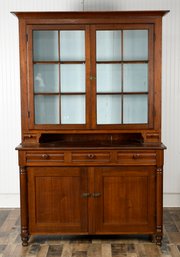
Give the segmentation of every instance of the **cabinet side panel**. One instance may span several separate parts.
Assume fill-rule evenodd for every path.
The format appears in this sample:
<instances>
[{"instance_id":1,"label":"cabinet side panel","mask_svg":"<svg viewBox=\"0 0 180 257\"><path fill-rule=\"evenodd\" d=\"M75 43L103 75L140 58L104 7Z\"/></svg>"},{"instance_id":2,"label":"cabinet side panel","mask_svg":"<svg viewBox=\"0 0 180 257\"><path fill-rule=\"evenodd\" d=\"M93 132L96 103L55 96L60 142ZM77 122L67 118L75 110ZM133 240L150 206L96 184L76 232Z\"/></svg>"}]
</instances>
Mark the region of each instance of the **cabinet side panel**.
<instances>
[{"instance_id":1,"label":"cabinet side panel","mask_svg":"<svg viewBox=\"0 0 180 257\"><path fill-rule=\"evenodd\" d=\"M19 32L20 50L20 74L21 92L21 117L22 135L22 140L23 138L23 133L28 130L28 125L27 121L28 115L28 98L27 79L27 45L26 22L24 19L20 19L19 22Z\"/></svg>"}]
</instances>

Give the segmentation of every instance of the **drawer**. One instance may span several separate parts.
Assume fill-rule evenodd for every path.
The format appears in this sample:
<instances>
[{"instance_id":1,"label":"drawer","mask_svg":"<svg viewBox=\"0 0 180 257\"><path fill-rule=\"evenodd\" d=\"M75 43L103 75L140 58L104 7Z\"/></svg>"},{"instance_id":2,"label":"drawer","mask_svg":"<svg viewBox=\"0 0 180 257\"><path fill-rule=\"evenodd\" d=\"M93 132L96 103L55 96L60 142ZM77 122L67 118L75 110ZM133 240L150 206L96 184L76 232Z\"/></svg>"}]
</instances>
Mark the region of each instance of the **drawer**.
<instances>
[{"instance_id":1,"label":"drawer","mask_svg":"<svg viewBox=\"0 0 180 257\"><path fill-rule=\"evenodd\" d=\"M110 162L110 153L108 152L72 152L72 154L71 158L72 162Z\"/></svg>"},{"instance_id":2,"label":"drawer","mask_svg":"<svg viewBox=\"0 0 180 257\"><path fill-rule=\"evenodd\" d=\"M117 155L117 160L119 164L128 165L156 165L156 152L118 152Z\"/></svg>"},{"instance_id":3,"label":"drawer","mask_svg":"<svg viewBox=\"0 0 180 257\"><path fill-rule=\"evenodd\" d=\"M61 153L57 152L59 153L53 152L27 152L26 155L26 162L50 162L48 161L53 162L64 162L64 152Z\"/></svg>"}]
</instances>

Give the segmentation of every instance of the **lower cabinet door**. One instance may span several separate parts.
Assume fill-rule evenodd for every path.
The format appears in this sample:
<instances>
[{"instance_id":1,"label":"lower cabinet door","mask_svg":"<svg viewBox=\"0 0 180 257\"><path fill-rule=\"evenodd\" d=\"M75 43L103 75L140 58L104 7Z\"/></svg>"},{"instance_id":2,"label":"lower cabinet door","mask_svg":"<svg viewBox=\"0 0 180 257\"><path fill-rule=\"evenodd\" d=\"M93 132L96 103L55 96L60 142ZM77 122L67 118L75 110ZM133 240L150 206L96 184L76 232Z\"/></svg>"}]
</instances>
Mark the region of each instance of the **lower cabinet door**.
<instances>
[{"instance_id":1,"label":"lower cabinet door","mask_svg":"<svg viewBox=\"0 0 180 257\"><path fill-rule=\"evenodd\" d=\"M95 193L94 197L95 211L95 229L97 234L110 233L108 234L129 233L137 234L140 233L153 233L155 230L155 169L153 166L149 167L144 167L107 167L95 168Z\"/></svg>"},{"instance_id":2,"label":"lower cabinet door","mask_svg":"<svg viewBox=\"0 0 180 257\"><path fill-rule=\"evenodd\" d=\"M66 234L81 233L85 234L87 231L87 198L84 197L87 190L87 173L86 168L72 167L65 168L61 167L30 167L28 170L28 190L29 212L29 225L30 233L62 233Z\"/></svg>"}]
</instances>

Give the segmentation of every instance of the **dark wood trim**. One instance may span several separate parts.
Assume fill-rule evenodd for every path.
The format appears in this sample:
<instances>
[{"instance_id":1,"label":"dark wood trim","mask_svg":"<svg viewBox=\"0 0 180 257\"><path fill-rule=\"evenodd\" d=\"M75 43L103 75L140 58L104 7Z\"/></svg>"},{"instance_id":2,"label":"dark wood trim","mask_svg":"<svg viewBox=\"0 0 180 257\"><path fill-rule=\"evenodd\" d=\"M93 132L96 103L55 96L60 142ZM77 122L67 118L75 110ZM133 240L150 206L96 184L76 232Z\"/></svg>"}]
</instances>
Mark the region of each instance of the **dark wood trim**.
<instances>
[{"instance_id":1,"label":"dark wood trim","mask_svg":"<svg viewBox=\"0 0 180 257\"><path fill-rule=\"evenodd\" d=\"M90 79L91 73L91 56L90 37L91 37L90 33L90 29L89 25L86 25L85 30L85 59L86 57L85 64L85 81L86 99L85 97L86 105L85 104L86 108L85 112L86 118L86 129L90 129L91 127L92 119L91 121L92 112L91 105L92 107L91 100L92 102L91 87L91 83Z\"/></svg>"},{"instance_id":2,"label":"dark wood trim","mask_svg":"<svg viewBox=\"0 0 180 257\"><path fill-rule=\"evenodd\" d=\"M60 95L58 96L65 95L86 95L86 92L62 92L58 93L44 92L37 92L33 94L36 95L42 95L46 96L50 95L48 96L55 95Z\"/></svg>"},{"instance_id":3,"label":"dark wood trim","mask_svg":"<svg viewBox=\"0 0 180 257\"><path fill-rule=\"evenodd\" d=\"M28 245L29 233L28 216L28 205L27 198L28 200L27 182L27 172L26 167L22 166L20 168L20 189L21 193L20 197L21 215L21 234L22 244L23 246L27 246Z\"/></svg>"},{"instance_id":4,"label":"dark wood trim","mask_svg":"<svg viewBox=\"0 0 180 257\"><path fill-rule=\"evenodd\" d=\"M18 18L45 19L94 19L98 19L96 20L103 19L107 19L111 17L114 17L114 19L120 18L122 17L127 19L136 17L139 18L155 17L159 16L161 17L168 13L170 11L168 10L159 10L145 11L141 10L143 11L107 11L103 12L97 11L90 12L92 11L86 12L88 11L82 12L78 12L80 11L74 12L15 12L11 12L11 13L16 15Z\"/></svg>"},{"instance_id":5,"label":"dark wood trim","mask_svg":"<svg viewBox=\"0 0 180 257\"><path fill-rule=\"evenodd\" d=\"M59 88L58 86L59 90L59 93L61 92L61 69L60 62L58 64L58 68L59 76L58 75L59 83ZM58 56L59 62L60 60L60 53L61 55L60 50L60 32L58 29ZM61 98L60 93L59 96L59 122L61 125Z\"/></svg>"},{"instance_id":6,"label":"dark wood trim","mask_svg":"<svg viewBox=\"0 0 180 257\"><path fill-rule=\"evenodd\" d=\"M28 116L28 100L27 74L27 52L26 54L27 48L27 42L26 21L23 19L22 18L19 22L19 42L20 60L20 75L21 93L21 129L22 141L23 139L23 133L28 130L27 118Z\"/></svg>"},{"instance_id":7,"label":"dark wood trim","mask_svg":"<svg viewBox=\"0 0 180 257\"><path fill-rule=\"evenodd\" d=\"M95 211L94 200L91 196L88 200L88 211L89 213L88 218L89 230L89 234L95 234L96 230L95 229L95 222L96 218L95 215L96 217ZM88 192L93 193L91 192L95 192L94 185L94 169L93 167L89 167L88 170Z\"/></svg>"},{"instance_id":8,"label":"dark wood trim","mask_svg":"<svg viewBox=\"0 0 180 257\"><path fill-rule=\"evenodd\" d=\"M121 130L121 129L128 130L139 129L137 128L142 129L148 129L149 125L148 127L148 122L147 124L143 124L139 123L135 124L131 125L133 124L129 124L125 123L123 124L119 123L121 124L97 124L97 129L107 129L107 130L112 128L112 125L114 129Z\"/></svg>"},{"instance_id":9,"label":"dark wood trim","mask_svg":"<svg viewBox=\"0 0 180 257\"><path fill-rule=\"evenodd\" d=\"M92 78L96 78L96 29L95 25L92 25L91 28L91 36L90 40L91 44L91 76ZM91 106L91 110L92 116L91 114L92 125L92 129L94 129L96 128L97 116L97 108L96 91L97 93L96 84L96 79L91 79L90 84L91 82L91 95L92 99Z\"/></svg>"},{"instance_id":10,"label":"dark wood trim","mask_svg":"<svg viewBox=\"0 0 180 257\"><path fill-rule=\"evenodd\" d=\"M58 24L57 22L54 24L45 24L47 23L40 24L38 21L37 24L32 24L31 27L32 25L32 30L62 30L60 31L65 30L85 30L85 26L87 25L81 24L71 24L73 23L66 25L68 24Z\"/></svg>"},{"instance_id":11,"label":"dark wood trim","mask_svg":"<svg viewBox=\"0 0 180 257\"><path fill-rule=\"evenodd\" d=\"M97 64L123 64L121 63L126 64L140 64L143 63L141 64L148 63L148 60L139 60L127 61L122 60L118 61L96 61Z\"/></svg>"},{"instance_id":12,"label":"dark wood trim","mask_svg":"<svg viewBox=\"0 0 180 257\"><path fill-rule=\"evenodd\" d=\"M124 116L124 99L123 95L124 91L124 64L123 66L124 62L123 58L124 56L124 52L123 54L124 50L123 52L124 48L124 39L123 41L124 34L122 29L121 32L121 50L120 48L121 52L122 63L121 68L121 88L122 92L121 107L121 124L123 124Z\"/></svg>"},{"instance_id":13,"label":"dark wood trim","mask_svg":"<svg viewBox=\"0 0 180 257\"><path fill-rule=\"evenodd\" d=\"M156 184L156 192L157 190L156 197L156 244L161 246L162 237L163 233L163 228L162 224L163 220L163 215L162 211L163 203L163 168L161 167L157 167Z\"/></svg>"},{"instance_id":14,"label":"dark wood trim","mask_svg":"<svg viewBox=\"0 0 180 257\"><path fill-rule=\"evenodd\" d=\"M155 26L154 50L154 71L156 71L154 74L154 117L155 120L154 129L161 131L161 88L162 70L161 71L162 63L162 20L157 18ZM159 140L161 140L161 134L160 132L160 136Z\"/></svg>"},{"instance_id":15,"label":"dark wood trim","mask_svg":"<svg viewBox=\"0 0 180 257\"><path fill-rule=\"evenodd\" d=\"M156 17L136 18L136 17L129 19L123 17L121 18L116 18L118 19L113 18L95 19L94 20L90 18L88 19L48 19L50 20L44 19L26 19L27 24L32 25L36 25L37 23L45 25L53 25L53 26L57 24L65 25L70 24L71 26L72 22L74 25L82 25L86 24L87 25L103 24L114 24L115 22L118 24L126 24L124 23L131 24L139 24L150 23L154 23L156 19Z\"/></svg>"},{"instance_id":16,"label":"dark wood trim","mask_svg":"<svg viewBox=\"0 0 180 257\"><path fill-rule=\"evenodd\" d=\"M123 92L97 92L96 95L148 95L148 92L125 92L121 91Z\"/></svg>"},{"instance_id":17,"label":"dark wood trim","mask_svg":"<svg viewBox=\"0 0 180 257\"><path fill-rule=\"evenodd\" d=\"M149 58L148 66L148 93L149 91L148 100L148 120L149 128L153 128L154 124L154 107L153 103L154 87L154 72L155 72L153 68L154 66L153 62L154 58L154 27L155 26L151 25L148 30L148 60Z\"/></svg>"},{"instance_id":18,"label":"dark wood trim","mask_svg":"<svg viewBox=\"0 0 180 257\"><path fill-rule=\"evenodd\" d=\"M33 61L33 64L85 64L85 61Z\"/></svg>"},{"instance_id":19,"label":"dark wood trim","mask_svg":"<svg viewBox=\"0 0 180 257\"><path fill-rule=\"evenodd\" d=\"M30 116L29 118L28 116L28 126L31 130L33 127L34 122L35 124L35 110L34 106L35 102L34 97L34 75L33 58L33 35L32 26L28 26L27 28L28 40L27 57L28 77L27 75L28 81L27 79L28 86L27 84L28 90L28 97L27 99L29 108Z\"/></svg>"},{"instance_id":20,"label":"dark wood trim","mask_svg":"<svg viewBox=\"0 0 180 257\"><path fill-rule=\"evenodd\" d=\"M146 22L144 21L143 23L139 23L133 22L133 21L132 19L131 23L127 24L129 23L125 23L119 24L114 22L112 23L109 22L109 24L98 24L98 22L95 26L97 31L99 30L103 31L104 30L135 30L139 29L146 30L155 23L155 21L151 22L152 21ZM146 60L141 60L144 61L148 61Z\"/></svg>"}]
</instances>

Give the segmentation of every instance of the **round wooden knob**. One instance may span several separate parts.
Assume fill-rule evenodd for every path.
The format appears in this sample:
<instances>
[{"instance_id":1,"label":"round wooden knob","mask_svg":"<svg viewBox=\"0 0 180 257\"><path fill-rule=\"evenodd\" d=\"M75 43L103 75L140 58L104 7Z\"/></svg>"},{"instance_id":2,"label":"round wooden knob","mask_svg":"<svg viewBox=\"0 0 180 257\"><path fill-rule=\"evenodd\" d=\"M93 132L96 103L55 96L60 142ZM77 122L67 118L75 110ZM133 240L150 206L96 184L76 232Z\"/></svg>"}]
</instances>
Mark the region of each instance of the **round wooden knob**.
<instances>
[{"instance_id":1,"label":"round wooden knob","mask_svg":"<svg viewBox=\"0 0 180 257\"><path fill-rule=\"evenodd\" d=\"M88 154L88 158L91 159L95 158L95 155L93 154Z\"/></svg>"},{"instance_id":2,"label":"round wooden knob","mask_svg":"<svg viewBox=\"0 0 180 257\"><path fill-rule=\"evenodd\" d=\"M49 155L47 154L42 154L42 158L44 159L48 159L49 157Z\"/></svg>"},{"instance_id":3,"label":"round wooden knob","mask_svg":"<svg viewBox=\"0 0 180 257\"><path fill-rule=\"evenodd\" d=\"M133 157L133 159L137 159L140 158L140 154L134 154Z\"/></svg>"}]
</instances>

